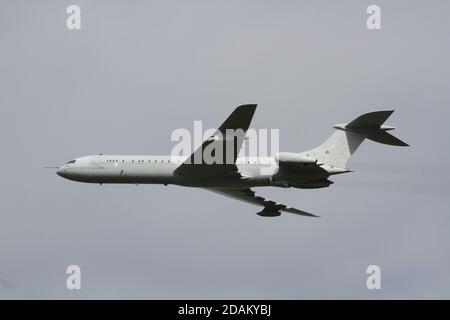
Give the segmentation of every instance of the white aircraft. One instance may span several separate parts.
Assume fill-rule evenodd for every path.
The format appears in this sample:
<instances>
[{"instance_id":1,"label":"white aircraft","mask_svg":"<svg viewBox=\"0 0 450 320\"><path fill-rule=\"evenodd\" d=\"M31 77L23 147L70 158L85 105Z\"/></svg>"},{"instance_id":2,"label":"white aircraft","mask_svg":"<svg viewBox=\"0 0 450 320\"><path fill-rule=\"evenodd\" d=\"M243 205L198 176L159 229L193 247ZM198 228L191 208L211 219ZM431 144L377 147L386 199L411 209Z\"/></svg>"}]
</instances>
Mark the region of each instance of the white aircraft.
<instances>
[{"instance_id":1,"label":"white aircraft","mask_svg":"<svg viewBox=\"0 0 450 320\"><path fill-rule=\"evenodd\" d=\"M95 155L76 158L59 167L57 171L58 175L70 180L93 183L162 184L166 185L171 184L183 186L204 188L217 193L264 207L257 214L261 216L279 216L283 211L305 216L317 216L258 196L250 187L272 186L279 187L291 187L305 189L329 187L333 182L327 179L332 175L351 172L346 166L348 160L365 138L387 145L404 146L409 145L386 132L395 128L383 124L394 111L379 111L363 114L347 124L340 124L333 126L337 130L322 144L315 148L301 153L281 152L274 157L259 157L253 158L237 157L256 108L254 104L238 106L219 128L214 135L207 139L190 157L172 156L130 155ZM206 161L205 150L226 150L216 157L212 151L214 161Z\"/></svg>"}]
</instances>

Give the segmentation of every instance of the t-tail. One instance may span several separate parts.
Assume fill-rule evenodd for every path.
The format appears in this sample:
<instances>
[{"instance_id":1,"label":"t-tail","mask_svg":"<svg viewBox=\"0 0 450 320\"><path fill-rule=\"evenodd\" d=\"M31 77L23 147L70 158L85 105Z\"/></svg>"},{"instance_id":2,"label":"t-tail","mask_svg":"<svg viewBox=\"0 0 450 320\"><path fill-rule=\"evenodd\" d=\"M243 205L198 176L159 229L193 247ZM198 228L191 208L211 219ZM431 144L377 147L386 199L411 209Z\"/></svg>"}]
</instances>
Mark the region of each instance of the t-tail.
<instances>
[{"instance_id":1,"label":"t-tail","mask_svg":"<svg viewBox=\"0 0 450 320\"><path fill-rule=\"evenodd\" d=\"M360 145L366 138L379 143L396 146L408 146L408 144L400 140L387 132L396 128L384 125L383 124L395 110L389 111L379 111L363 114L347 124L338 124L333 127L338 130L332 134L323 144L316 148L302 153L302 154L317 159L318 163L338 167L336 168L346 169L347 161Z\"/></svg>"}]
</instances>

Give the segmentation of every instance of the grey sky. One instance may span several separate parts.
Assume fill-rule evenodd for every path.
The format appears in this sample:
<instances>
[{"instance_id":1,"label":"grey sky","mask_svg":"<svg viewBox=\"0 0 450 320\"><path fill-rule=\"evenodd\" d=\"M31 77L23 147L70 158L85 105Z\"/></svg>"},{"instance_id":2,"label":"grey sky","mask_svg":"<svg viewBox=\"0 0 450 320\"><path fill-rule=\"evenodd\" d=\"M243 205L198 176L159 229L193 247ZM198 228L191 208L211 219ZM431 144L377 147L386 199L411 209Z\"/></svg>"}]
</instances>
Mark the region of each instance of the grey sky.
<instances>
[{"instance_id":1,"label":"grey sky","mask_svg":"<svg viewBox=\"0 0 450 320\"><path fill-rule=\"evenodd\" d=\"M449 2L445 1L53 1L5 1L0 1L0 132L3 164L0 176L0 298L442 298L450 298L450 223L448 127L450 96ZM193 128L193 120L203 120L206 127L216 127L238 104L259 103L252 125L256 128L279 128L282 151L301 151L316 146L331 134L333 124L349 121L363 112L393 108L397 110L387 123L397 127L395 135L412 145L408 148L397 148L365 142L348 163L355 172L334 178L335 184L324 190L256 189L260 194L323 216L315 220L286 214L274 219L264 219L254 214L259 208L202 190L169 186L91 185L66 181L41 166L60 164L78 156L101 153L126 154L168 154L174 144L169 138L173 128ZM82 269L82 291L75 292L65 289L66 266L77 263ZM382 31L368 31L365 24L367 5L377 3L382 9ZM82 31L68 31L65 26L67 5L79 4L82 11ZM372 263L382 268L382 290L367 291L365 269Z\"/></svg>"}]
</instances>

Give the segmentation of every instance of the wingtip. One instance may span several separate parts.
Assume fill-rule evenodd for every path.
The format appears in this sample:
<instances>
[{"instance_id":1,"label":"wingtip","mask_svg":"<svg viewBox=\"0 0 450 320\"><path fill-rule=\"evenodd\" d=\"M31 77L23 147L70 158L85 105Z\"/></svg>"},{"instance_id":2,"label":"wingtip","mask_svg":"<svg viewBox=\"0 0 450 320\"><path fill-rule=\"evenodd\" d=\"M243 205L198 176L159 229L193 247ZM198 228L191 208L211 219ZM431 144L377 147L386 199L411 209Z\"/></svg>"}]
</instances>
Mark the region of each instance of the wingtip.
<instances>
[{"instance_id":1,"label":"wingtip","mask_svg":"<svg viewBox=\"0 0 450 320\"><path fill-rule=\"evenodd\" d=\"M257 105L258 104L242 104L244 105L240 105L235 109L256 109Z\"/></svg>"},{"instance_id":2,"label":"wingtip","mask_svg":"<svg viewBox=\"0 0 450 320\"><path fill-rule=\"evenodd\" d=\"M247 114L253 116L256 110L257 104L242 104L244 105L240 105L234 109L230 116L232 115L241 114Z\"/></svg>"},{"instance_id":3,"label":"wingtip","mask_svg":"<svg viewBox=\"0 0 450 320\"><path fill-rule=\"evenodd\" d=\"M307 212L304 212L304 215L307 216L311 217L312 218L321 218L321 216Z\"/></svg>"},{"instance_id":4,"label":"wingtip","mask_svg":"<svg viewBox=\"0 0 450 320\"><path fill-rule=\"evenodd\" d=\"M389 110L381 110L375 111L373 112L378 112L387 113L391 114L395 112L395 109L391 109Z\"/></svg>"}]
</instances>

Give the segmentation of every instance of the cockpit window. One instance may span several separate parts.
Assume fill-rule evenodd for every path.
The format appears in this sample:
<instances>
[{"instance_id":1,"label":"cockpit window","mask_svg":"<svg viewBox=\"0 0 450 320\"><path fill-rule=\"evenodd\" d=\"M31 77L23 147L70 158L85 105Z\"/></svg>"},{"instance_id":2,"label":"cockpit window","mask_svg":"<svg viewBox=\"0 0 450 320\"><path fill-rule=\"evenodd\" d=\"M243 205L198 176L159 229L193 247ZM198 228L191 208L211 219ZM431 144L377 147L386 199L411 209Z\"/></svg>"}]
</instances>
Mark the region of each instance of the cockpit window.
<instances>
[{"instance_id":1,"label":"cockpit window","mask_svg":"<svg viewBox=\"0 0 450 320\"><path fill-rule=\"evenodd\" d=\"M66 163L67 164L71 164L76 162L76 160L72 160Z\"/></svg>"}]
</instances>

